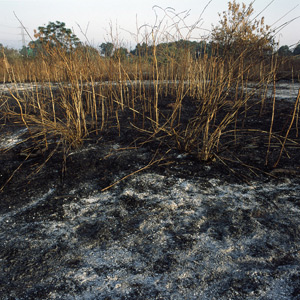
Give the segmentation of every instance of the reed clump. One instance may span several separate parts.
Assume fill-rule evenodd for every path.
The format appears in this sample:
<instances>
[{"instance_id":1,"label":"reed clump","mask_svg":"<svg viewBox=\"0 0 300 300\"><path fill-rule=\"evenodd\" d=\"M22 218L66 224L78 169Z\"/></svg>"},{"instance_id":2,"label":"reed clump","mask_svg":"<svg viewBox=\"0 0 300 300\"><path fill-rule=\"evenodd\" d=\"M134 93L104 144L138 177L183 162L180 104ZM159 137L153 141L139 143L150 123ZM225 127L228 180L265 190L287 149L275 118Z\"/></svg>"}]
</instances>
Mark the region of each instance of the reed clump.
<instances>
[{"instance_id":1,"label":"reed clump","mask_svg":"<svg viewBox=\"0 0 300 300\"><path fill-rule=\"evenodd\" d=\"M132 125L136 130L148 135L143 142L158 138L162 142L166 139L173 142L167 144L181 151L190 153L203 162L214 160L225 147L222 139L226 136L226 145L237 143L238 137L243 128L252 99L261 104L261 111L265 107L267 88L276 82L276 75L281 64L276 55L269 50L273 41L262 21L251 21L252 7L238 6L234 1L229 8L230 15L225 15L221 27L214 30L213 42L202 42L196 51L189 39L191 30L185 36L180 31L180 22L184 22L185 18L164 9L165 17L173 21L172 26L165 27L163 22L154 25L149 34L144 34L142 46L136 52L123 56L116 51L114 56L101 56L97 50L87 45L81 45L69 51L61 47L45 47L41 53L34 58L24 58L21 62L9 63L5 57L1 60L0 69L2 81L12 83L9 101L1 97L1 112L8 119L21 123L27 127L33 142L38 139L46 149L53 140L63 146L65 155L72 148L80 147L84 139L92 133L100 134L110 126L116 127L120 133L123 127L120 117L124 111L130 112ZM273 119L269 132L265 133L269 145L274 138ZM294 108L293 121L298 127L299 111L299 103ZM18 83L30 82L30 88L19 91ZM162 109L161 99L169 99L168 110ZM189 111L189 117L183 120L183 111ZM282 137L282 141L286 142L288 135ZM276 102L274 97L273 107L274 114ZM241 32L249 34L241 37ZM251 39L257 44L249 43Z\"/></svg>"}]
</instances>

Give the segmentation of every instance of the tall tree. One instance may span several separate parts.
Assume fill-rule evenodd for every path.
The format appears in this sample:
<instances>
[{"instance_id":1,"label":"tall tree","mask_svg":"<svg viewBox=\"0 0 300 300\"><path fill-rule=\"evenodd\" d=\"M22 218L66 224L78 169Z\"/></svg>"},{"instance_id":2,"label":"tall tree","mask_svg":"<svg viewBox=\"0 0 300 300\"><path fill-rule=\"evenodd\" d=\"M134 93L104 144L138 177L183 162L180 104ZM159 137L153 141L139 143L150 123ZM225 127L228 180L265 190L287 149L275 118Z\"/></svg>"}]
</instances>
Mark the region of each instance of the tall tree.
<instances>
[{"instance_id":1,"label":"tall tree","mask_svg":"<svg viewBox=\"0 0 300 300\"><path fill-rule=\"evenodd\" d=\"M76 47L81 44L79 39L76 35L72 33L71 29L67 28L64 22L57 21L55 22L51 22L45 27L41 26L36 30L34 35L37 40L29 43L29 46L34 49L40 49L56 47L61 48L65 50L70 51Z\"/></svg>"},{"instance_id":2,"label":"tall tree","mask_svg":"<svg viewBox=\"0 0 300 300\"><path fill-rule=\"evenodd\" d=\"M115 59L118 59L123 60L127 57L128 53L128 50L126 48L122 47L116 49L115 50L112 57Z\"/></svg>"},{"instance_id":3,"label":"tall tree","mask_svg":"<svg viewBox=\"0 0 300 300\"><path fill-rule=\"evenodd\" d=\"M151 53L151 50L149 46L144 42L141 44L139 43L137 44L135 49L131 51L131 54L139 56L145 56L150 53Z\"/></svg>"},{"instance_id":4,"label":"tall tree","mask_svg":"<svg viewBox=\"0 0 300 300\"><path fill-rule=\"evenodd\" d=\"M111 57L113 53L114 45L112 43L108 42L106 43L102 43L100 46L100 50L101 54L105 56L106 57Z\"/></svg>"},{"instance_id":5,"label":"tall tree","mask_svg":"<svg viewBox=\"0 0 300 300\"><path fill-rule=\"evenodd\" d=\"M299 44L294 48L293 53L293 55L300 55L300 44Z\"/></svg>"},{"instance_id":6,"label":"tall tree","mask_svg":"<svg viewBox=\"0 0 300 300\"><path fill-rule=\"evenodd\" d=\"M292 52L287 45L284 45L280 47L277 52L279 54L277 55L284 56L291 56L292 54Z\"/></svg>"}]
</instances>

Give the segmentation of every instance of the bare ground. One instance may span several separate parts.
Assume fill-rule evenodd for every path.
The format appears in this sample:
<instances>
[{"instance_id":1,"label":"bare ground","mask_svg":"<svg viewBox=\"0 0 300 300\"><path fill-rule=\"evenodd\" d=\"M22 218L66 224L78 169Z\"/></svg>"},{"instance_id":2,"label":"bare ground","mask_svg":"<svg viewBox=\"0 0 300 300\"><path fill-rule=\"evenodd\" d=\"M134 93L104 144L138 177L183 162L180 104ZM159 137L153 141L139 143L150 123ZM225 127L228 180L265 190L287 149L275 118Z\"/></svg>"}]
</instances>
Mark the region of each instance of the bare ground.
<instances>
[{"instance_id":1,"label":"bare ground","mask_svg":"<svg viewBox=\"0 0 300 300\"><path fill-rule=\"evenodd\" d=\"M45 160L56 144L51 145L47 153L33 155L25 161L22 152L31 145L25 143L18 145L10 151L1 153L1 187L17 167L23 164L0 195L0 249L0 299L300 299L300 234L300 156L299 145L294 144L286 149L278 166L273 168L281 149L274 140L265 166L268 136L262 132L269 130L271 119L271 109L265 109L262 115L258 104L248 111L246 120L238 120L239 127L243 122L243 132L239 133L235 143L232 136L226 134L221 140L220 151L208 162L200 162L194 153L185 153L174 148L174 140L158 137L140 146L139 141L145 140L145 135L130 126L131 112L127 111L121 116L121 131L112 126L99 135L90 135L81 148L68 153L66 172L62 175L62 153L60 148L38 174L33 173ZM273 131L283 136L288 128L293 106L291 102L282 100L277 106ZM2 128L2 139L18 129L15 125L8 123ZM161 108L167 115L169 99L160 99ZM187 105L181 121L186 122L193 108ZM300 143L293 126L290 136L295 141ZM255 135L250 128L261 129Z\"/></svg>"}]
</instances>

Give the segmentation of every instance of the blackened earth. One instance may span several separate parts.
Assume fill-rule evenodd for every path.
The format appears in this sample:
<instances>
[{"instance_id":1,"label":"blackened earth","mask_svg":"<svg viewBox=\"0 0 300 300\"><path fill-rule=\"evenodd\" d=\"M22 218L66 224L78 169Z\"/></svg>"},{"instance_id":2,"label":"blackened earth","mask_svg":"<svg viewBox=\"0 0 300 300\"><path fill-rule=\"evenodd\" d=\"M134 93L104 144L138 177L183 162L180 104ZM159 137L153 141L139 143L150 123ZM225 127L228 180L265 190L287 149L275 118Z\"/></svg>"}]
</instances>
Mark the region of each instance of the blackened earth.
<instances>
[{"instance_id":1,"label":"blackened earth","mask_svg":"<svg viewBox=\"0 0 300 300\"><path fill-rule=\"evenodd\" d=\"M120 116L120 131L112 120L111 125L99 134L91 134L79 149L68 151L66 169L63 173L63 152L60 147L37 174L36 169L42 165L55 147L55 143L51 144L46 152L24 159L24 151L32 145L32 141L19 144L10 151L1 153L0 162L1 170L0 185L4 185L16 169L22 164L0 194L0 267L0 299L300 299L300 151L295 122L291 129L287 146L278 165L274 168L280 152L278 140L272 139L267 165L266 158L272 113L270 99L262 113L260 103L247 110L247 118L240 117L236 126L243 129L235 136L226 133L221 139L218 152L207 162L200 161L194 148L189 154L175 148L176 142L162 133L153 138L133 127L132 111L126 110ZM294 103L283 100L276 104L275 119L272 130L278 135L284 136L289 127ZM183 110L182 123L187 122L193 111L193 104L186 103ZM3 136L16 131L19 127L7 120L2 129ZM160 107L165 115L171 114L170 99L160 99ZM143 127L140 121L135 123L135 127ZM254 132L249 129L260 129Z\"/></svg>"}]
</instances>

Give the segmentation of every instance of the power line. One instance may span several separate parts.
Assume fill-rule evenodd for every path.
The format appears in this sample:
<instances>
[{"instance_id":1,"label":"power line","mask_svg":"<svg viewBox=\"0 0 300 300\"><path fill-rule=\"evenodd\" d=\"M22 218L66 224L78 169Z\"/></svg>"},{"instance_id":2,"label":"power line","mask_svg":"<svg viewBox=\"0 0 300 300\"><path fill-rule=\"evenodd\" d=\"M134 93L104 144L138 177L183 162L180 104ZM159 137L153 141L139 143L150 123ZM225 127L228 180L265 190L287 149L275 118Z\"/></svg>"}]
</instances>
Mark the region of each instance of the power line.
<instances>
[{"instance_id":1,"label":"power line","mask_svg":"<svg viewBox=\"0 0 300 300\"><path fill-rule=\"evenodd\" d=\"M0 31L1 34L16 35L21 35L19 34L13 33Z\"/></svg>"},{"instance_id":2,"label":"power line","mask_svg":"<svg viewBox=\"0 0 300 300\"><path fill-rule=\"evenodd\" d=\"M0 24L1 27L11 28L16 29L19 27L10 26L2 24Z\"/></svg>"}]
</instances>

